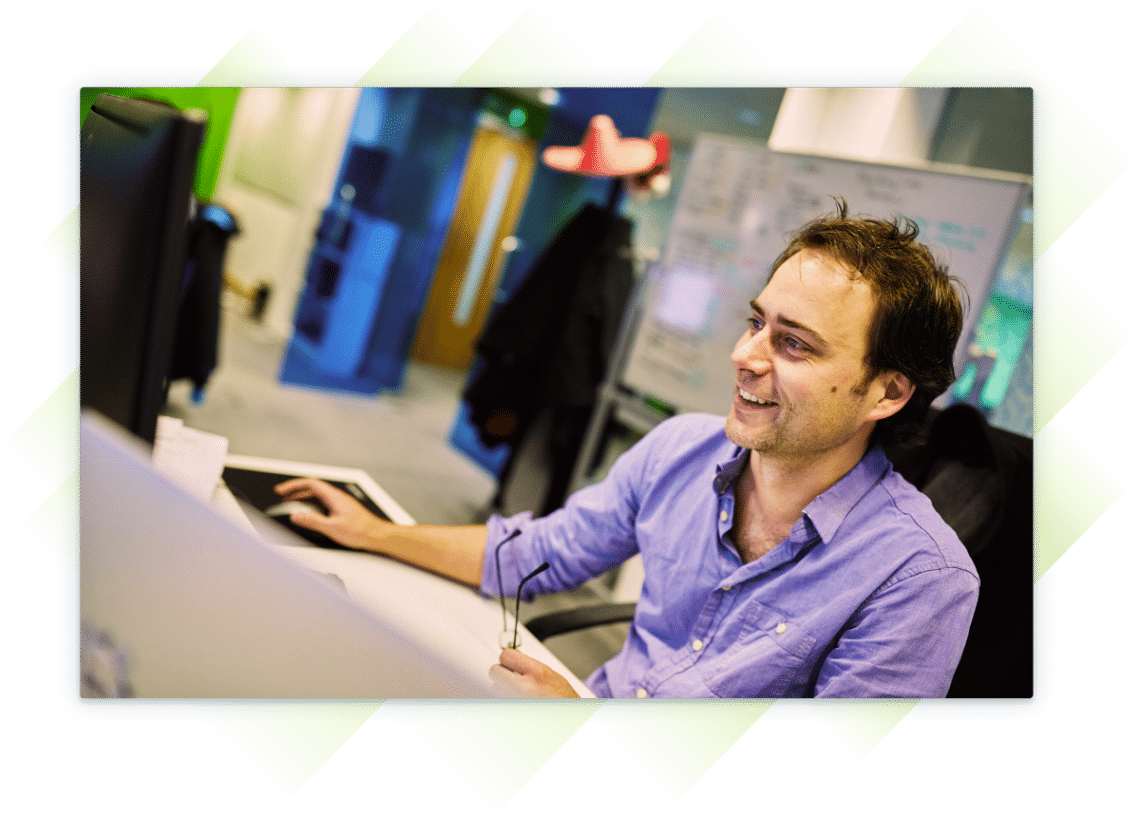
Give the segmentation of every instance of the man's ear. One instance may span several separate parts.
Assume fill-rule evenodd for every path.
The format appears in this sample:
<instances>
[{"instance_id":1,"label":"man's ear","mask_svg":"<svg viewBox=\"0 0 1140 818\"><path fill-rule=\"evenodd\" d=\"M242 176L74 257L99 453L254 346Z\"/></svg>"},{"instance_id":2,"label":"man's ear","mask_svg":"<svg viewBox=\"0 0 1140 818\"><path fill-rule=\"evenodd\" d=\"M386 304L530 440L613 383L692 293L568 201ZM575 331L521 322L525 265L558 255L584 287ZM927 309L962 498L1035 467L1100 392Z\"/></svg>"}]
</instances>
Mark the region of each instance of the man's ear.
<instances>
[{"instance_id":1,"label":"man's ear","mask_svg":"<svg viewBox=\"0 0 1140 818\"><path fill-rule=\"evenodd\" d=\"M882 394L872 411L869 419L876 420L882 420L895 414L903 408L915 391L915 385L908 377L899 372L889 371L880 374L876 379L879 383Z\"/></svg>"}]
</instances>

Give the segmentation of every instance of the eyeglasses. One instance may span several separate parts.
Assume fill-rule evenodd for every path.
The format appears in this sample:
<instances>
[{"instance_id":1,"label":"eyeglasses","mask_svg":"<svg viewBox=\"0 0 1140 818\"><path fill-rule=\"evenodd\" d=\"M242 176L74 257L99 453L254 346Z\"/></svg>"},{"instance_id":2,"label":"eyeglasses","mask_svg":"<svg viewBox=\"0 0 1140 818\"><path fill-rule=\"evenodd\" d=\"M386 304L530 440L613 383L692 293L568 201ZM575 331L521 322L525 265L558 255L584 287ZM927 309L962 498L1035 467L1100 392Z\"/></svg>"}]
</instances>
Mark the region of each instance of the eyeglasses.
<instances>
[{"instance_id":1,"label":"eyeglasses","mask_svg":"<svg viewBox=\"0 0 1140 818\"><path fill-rule=\"evenodd\" d=\"M506 605L501 572L500 553L502 547L522 533L520 529L516 529L496 546L495 553L496 568L501 606L503 617L503 630L500 636L500 648L518 648L518 619L522 590L526 583L546 570L550 568L549 562L544 562L537 568L524 577L520 582L515 596L516 604L513 635L509 633L508 629Z\"/></svg>"}]
</instances>

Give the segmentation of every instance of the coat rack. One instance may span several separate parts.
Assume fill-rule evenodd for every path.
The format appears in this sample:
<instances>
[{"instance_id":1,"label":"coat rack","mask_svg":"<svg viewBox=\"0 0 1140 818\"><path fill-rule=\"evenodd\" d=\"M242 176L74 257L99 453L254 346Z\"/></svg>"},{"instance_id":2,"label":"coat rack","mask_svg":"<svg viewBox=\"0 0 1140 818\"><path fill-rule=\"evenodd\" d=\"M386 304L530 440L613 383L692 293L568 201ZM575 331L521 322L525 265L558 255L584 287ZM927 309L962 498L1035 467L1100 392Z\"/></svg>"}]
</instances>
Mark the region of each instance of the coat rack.
<instances>
[{"instance_id":1,"label":"coat rack","mask_svg":"<svg viewBox=\"0 0 1140 818\"><path fill-rule=\"evenodd\" d=\"M593 401L597 383L583 384L594 367L590 344L601 345L619 333L625 310L614 301L626 302L629 292L622 292L624 269L611 268L603 256L612 251L620 258L615 263L629 267L630 286L634 279L630 254L631 222L617 213L623 191L629 190L636 196L662 195L668 191L669 142L664 134L655 134L649 139L623 138L609 116L600 113L591 119L579 146L550 146L543 151L542 161L552 169L589 177L612 180L605 208L592 203L578 213L554 241L565 244L546 261L545 269L562 277L574 257L586 253L582 260L593 272L581 280L586 290L569 289L567 302L582 297L612 317L612 327L590 330L590 338L570 345L587 362L578 366L568 388L574 398L553 409L549 445L557 447L548 475L549 481L540 511L546 513L561 504L580 449L577 439L583 435L593 408L575 403L582 396L573 389L586 386ZM516 327L505 328L533 310L509 312L510 303L504 305L495 318L508 323L487 326L481 345L492 335L496 338L484 352L488 362L463 393L485 446L498 435L515 440L499 473L499 489L492 501L492 509L505 508L506 488L533 421L539 417L538 408L524 402L514 406L509 396L522 400L513 387L500 388L502 379L513 385L520 382L518 374L529 364L503 347L505 337L515 337ZM536 299L540 290L526 290L526 281L511 298ZM580 321L565 324L559 332L574 332ZM608 362L611 348L597 350ZM586 247L585 241L598 243L597 248Z\"/></svg>"},{"instance_id":2,"label":"coat rack","mask_svg":"<svg viewBox=\"0 0 1140 818\"><path fill-rule=\"evenodd\" d=\"M599 114L592 118L580 145L576 147L547 147L542 154L543 162L554 169L591 177L612 179L606 209L609 215L615 215L623 190L643 199L664 197L668 192L671 184L670 166L671 148L669 137L662 132L655 132L647 139L622 137L610 116ZM624 394L618 386L617 377L627 351L644 281L639 278L631 295L603 382L599 385L597 401L581 445L568 483L567 495L584 485L601 440L606 419L619 407L625 410L623 416L637 418L634 426L644 432L667 416Z\"/></svg>"}]
</instances>

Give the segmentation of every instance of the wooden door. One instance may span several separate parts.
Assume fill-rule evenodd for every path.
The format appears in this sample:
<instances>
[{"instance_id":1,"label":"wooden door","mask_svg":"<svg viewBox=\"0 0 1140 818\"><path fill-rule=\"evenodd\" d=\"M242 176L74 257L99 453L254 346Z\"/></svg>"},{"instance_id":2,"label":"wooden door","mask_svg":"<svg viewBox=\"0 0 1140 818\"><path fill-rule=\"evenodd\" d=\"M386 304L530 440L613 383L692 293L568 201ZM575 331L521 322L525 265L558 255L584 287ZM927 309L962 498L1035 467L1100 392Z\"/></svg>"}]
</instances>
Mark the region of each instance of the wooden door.
<instances>
[{"instance_id":1,"label":"wooden door","mask_svg":"<svg viewBox=\"0 0 1140 818\"><path fill-rule=\"evenodd\" d=\"M482 330L492 304L507 251L503 241L513 235L533 174L536 160L534 143L522 136L494 127L481 125L474 134L454 215L443 246L431 289L423 312L412 354L418 360L458 370L467 370L474 358L474 346Z\"/></svg>"}]
</instances>

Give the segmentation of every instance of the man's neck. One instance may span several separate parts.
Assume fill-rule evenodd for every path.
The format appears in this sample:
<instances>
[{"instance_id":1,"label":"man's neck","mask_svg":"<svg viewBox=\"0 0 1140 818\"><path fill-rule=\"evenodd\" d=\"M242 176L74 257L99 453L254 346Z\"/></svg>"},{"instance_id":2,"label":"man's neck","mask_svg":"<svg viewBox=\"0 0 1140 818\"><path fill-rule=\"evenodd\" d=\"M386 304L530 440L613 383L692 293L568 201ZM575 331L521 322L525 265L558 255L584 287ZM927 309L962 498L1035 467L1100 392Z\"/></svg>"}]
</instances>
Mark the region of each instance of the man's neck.
<instances>
[{"instance_id":1,"label":"man's neck","mask_svg":"<svg viewBox=\"0 0 1140 818\"><path fill-rule=\"evenodd\" d=\"M860 461L867 450L868 444L864 441L830 453L826 456L810 459L792 459L771 457L752 450L742 483L745 493L753 495L746 499L756 502L762 517L773 526L789 530L799 518L807 505L834 485Z\"/></svg>"}]
</instances>

